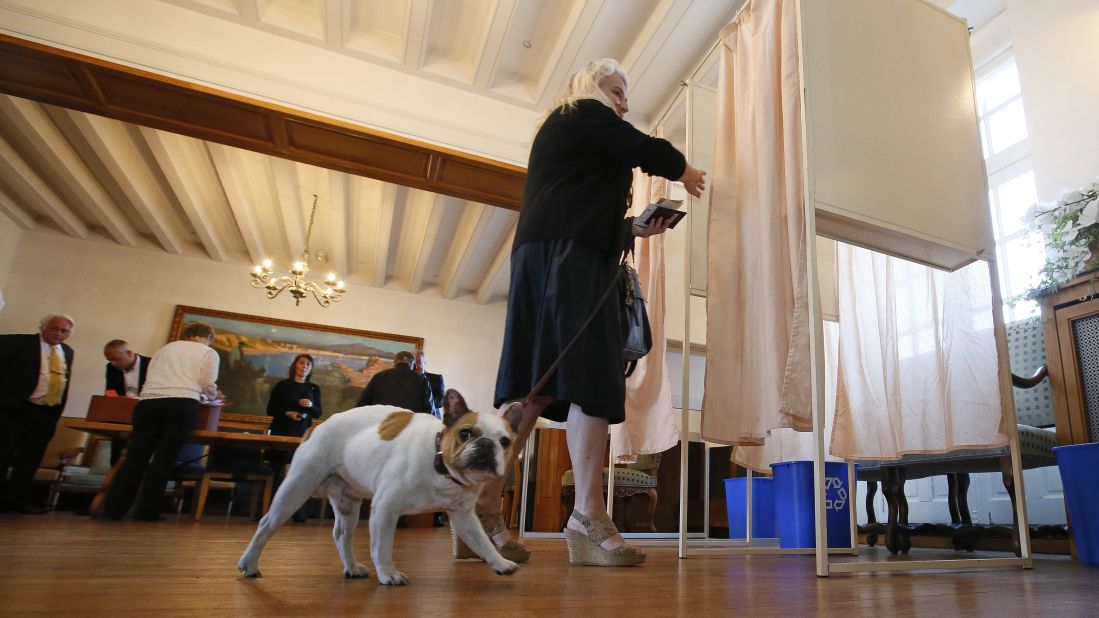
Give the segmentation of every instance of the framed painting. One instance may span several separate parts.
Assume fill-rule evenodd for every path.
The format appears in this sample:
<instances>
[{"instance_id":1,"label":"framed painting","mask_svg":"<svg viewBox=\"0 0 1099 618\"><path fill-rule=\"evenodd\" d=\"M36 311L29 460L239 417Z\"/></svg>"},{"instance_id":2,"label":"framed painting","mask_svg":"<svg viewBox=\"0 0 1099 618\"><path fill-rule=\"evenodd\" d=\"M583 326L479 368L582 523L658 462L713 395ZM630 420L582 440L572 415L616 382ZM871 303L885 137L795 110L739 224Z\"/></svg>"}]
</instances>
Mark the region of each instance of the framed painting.
<instances>
[{"instance_id":1,"label":"framed painting","mask_svg":"<svg viewBox=\"0 0 1099 618\"><path fill-rule=\"evenodd\" d=\"M291 363L298 354L309 354L315 360L311 381L320 387L324 416L352 408L368 382L378 372L392 367L395 354L403 350L414 352L423 349L423 338L292 321L179 305L176 309L168 341L178 340L185 324L196 321L208 323L217 331L213 345L220 358L218 385L226 398L226 412L265 415L270 390L279 381L288 377Z\"/></svg>"}]
</instances>

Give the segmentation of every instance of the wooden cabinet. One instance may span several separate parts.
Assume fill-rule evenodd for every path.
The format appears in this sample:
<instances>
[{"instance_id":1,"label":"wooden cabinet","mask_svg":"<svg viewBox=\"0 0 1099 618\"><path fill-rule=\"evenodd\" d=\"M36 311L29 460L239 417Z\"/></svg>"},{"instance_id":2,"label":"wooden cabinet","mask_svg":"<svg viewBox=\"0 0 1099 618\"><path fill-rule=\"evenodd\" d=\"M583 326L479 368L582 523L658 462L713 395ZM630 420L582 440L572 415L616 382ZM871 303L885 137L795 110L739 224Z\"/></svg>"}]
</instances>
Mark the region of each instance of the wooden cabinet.
<instances>
[{"instance_id":1,"label":"wooden cabinet","mask_svg":"<svg viewBox=\"0 0 1099 618\"><path fill-rule=\"evenodd\" d=\"M1099 440L1099 335L1099 273L1091 273L1062 284L1056 292L1042 299L1043 334L1047 351L1051 397L1055 418L1058 442L1062 444L1076 444Z\"/></svg>"}]
</instances>

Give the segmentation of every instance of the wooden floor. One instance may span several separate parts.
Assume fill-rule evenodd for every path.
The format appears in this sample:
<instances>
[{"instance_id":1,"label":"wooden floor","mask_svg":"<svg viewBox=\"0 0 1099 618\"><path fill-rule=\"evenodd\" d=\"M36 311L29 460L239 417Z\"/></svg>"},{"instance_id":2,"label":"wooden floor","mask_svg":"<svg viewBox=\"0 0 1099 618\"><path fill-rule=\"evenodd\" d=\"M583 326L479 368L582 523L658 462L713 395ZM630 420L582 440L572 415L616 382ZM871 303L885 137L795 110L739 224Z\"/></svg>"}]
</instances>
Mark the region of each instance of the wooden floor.
<instances>
[{"instance_id":1,"label":"wooden floor","mask_svg":"<svg viewBox=\"0 0 1099 618\"><path fill-rule=\"evenodd\" d=\"M331 540L330 521L287 525L274 536L261 560L262 579L242 579L235 566L255 527L245 519L208 518L196 525L185 517L159 522L98 522L62 511L42 516L0 515L0 617L39 614L163 616L431 615L683 615L997 616L1096 616L1099 572L1063 556L1039 556L1033 570L1009 569L987 571L838 575L816 578L813 556L753 556L707 555L678 560L674 546L649 547L649 562L638 568L612 569L569 566L563 540L533 540L533 559L510 578L495 575L483 562L451 560L449 529L398 529L395 561L412 579L408 587L380 587L374 579L346 580ZM369 564L367 527L360 526L356 544L360 561ZM885 550L862 548L862 560L888 560ZM965 556L926 549L913 557Z\"/></svg>"}]
</instances>

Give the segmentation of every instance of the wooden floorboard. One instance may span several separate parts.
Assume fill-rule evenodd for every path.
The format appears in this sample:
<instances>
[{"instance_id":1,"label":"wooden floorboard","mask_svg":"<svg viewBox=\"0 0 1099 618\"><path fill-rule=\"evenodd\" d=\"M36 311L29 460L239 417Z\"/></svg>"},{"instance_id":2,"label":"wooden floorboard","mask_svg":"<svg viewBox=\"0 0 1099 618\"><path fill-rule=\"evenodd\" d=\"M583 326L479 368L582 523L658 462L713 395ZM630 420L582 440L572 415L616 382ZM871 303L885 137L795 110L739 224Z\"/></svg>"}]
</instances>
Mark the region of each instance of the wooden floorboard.
<instances>
[{"instance_id":1,"label":"wooden floorboard","mask_svg":"<svg viewBox=\"0 0 1099 618\"><path fill-rule=\"evenodd\" d=\"M42 516L0 515L0 616L49 615L341 616L346 615L573 615L577 616L664 615L1009 616L1095 616L1098 571L1061 556L1038 556L1033 570L1009 569L964 572L944 571L845 575L817 578L813 556L754 556L704 555L678 560L674 546L648 547L649 561L641 567L621 569L569 566L563 540L533 540L533 560L510 577L497 576L484 563L451 559L449 529L398 529L394 562L412 579L410 587L380 587L375 579L345 580L331 537L331 520L287 525L274 536L261 559L262 579L248 580L234 568L256 525L244 519L206 518L197 525L185 516L160 522L98 522L62 511ZM962 557L1003 557L999 554L969 554L932 550L913 550L913 558ZM359 561L370 564L367 527L359 527L356 545ZM886 550L863 548L859 560L889 560Z\"/></svg>"}]
</instances>

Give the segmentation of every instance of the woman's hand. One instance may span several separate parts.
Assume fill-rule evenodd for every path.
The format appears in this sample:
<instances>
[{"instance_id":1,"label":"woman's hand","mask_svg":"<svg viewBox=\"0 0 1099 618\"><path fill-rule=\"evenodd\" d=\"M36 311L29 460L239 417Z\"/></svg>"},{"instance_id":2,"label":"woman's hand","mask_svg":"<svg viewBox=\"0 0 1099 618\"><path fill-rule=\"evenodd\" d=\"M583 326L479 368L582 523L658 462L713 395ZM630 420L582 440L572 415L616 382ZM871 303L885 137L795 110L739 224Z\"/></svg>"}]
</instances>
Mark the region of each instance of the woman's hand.
<instances>
[{"instance_id":1,"label":"woman's hand","mask_svg":"<svg viewBox=\"0 0 1099 618\"><path fill-rule=\"evenodd\" d=\"M634 223L631 227L632 234L636 237L646 238L654 235L661 234L668 230L670 225L671 220L662 218L652 218L647 225L641 225Z\"/></svg>"},{"instance_id":2,"label":"woman's hand","mask_svg":"<svg viewBox=\"0 0 1099 618\"><path fill-rule=\"evenodd\" d=\"M705 172L695 168L688 163L683 174L677 181L683 184L688 193L695 197L701 197L701 193L705 190Z\"/></svg>"},{"instance_id":3,"label":"woman's hand","mask_svg":"<svg viewBox=\"0 0 1099 618\"><path fill-rule=\"evenodd\" d=\"M297 401L299 406L306 408L310 408L313 406L313 402L307 398L302 398Z\"/></svg>"},{"instance_id":4,"label":"woman's hand","mask_svg":"<svg viewBox=\"0 0 1099 618\"><path fill-rule=\"evenodd\" d=\"M302 417L301 413L296 411L286 411L285 414L286 416L294 421L300 421Z\"/></svg>"}]
</instances>

